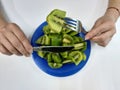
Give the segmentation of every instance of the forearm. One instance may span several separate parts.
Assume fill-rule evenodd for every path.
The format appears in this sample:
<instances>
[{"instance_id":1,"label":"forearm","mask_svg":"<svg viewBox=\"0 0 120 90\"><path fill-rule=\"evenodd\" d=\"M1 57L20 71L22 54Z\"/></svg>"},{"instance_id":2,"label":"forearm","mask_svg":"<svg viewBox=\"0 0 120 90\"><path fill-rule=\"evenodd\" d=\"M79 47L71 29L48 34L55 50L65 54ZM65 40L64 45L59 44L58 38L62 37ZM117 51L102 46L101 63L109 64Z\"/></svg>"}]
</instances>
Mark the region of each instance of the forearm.
<instances>
[{"instance_id":1,"label":"forearm","mask_svg":"<svg viewBox=\"0 0 120 90\"><path fill-rule=\"evenodd\" d=\"M115 7L119 9L120 11L120 0L109 0L108 8L109 7Z\"/></svg>"},{"instance_id":2,"label":"forearm","mask_svg":"<svg viewBox=\"0 0 120 90\"><path fill-rule=\"evenodd\" d=\"M105 15L109 16L114 20L112 21L116 22L120 15L120 0L109 0L108 7L105 13Z\"/></svg>"}]
</instances>

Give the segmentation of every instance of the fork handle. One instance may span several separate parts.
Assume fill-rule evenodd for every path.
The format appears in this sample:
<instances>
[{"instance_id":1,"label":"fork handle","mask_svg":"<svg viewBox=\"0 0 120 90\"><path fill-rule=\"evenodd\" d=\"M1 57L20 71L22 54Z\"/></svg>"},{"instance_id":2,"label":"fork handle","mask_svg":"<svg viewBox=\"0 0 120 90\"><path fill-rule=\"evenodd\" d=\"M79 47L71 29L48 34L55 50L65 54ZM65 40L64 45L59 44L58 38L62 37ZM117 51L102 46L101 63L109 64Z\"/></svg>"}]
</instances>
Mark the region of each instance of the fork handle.
<instances>
[{"instance_id":1,"label":"fork handle","mask_svg":"<svg viewBox=\"0 0 120 90\"><path fill-rule=\"evenodd\" d=\"M83 28L82 27L81 32L82 32L86 35L88 32Z\"/></svg>"}]
</instances>

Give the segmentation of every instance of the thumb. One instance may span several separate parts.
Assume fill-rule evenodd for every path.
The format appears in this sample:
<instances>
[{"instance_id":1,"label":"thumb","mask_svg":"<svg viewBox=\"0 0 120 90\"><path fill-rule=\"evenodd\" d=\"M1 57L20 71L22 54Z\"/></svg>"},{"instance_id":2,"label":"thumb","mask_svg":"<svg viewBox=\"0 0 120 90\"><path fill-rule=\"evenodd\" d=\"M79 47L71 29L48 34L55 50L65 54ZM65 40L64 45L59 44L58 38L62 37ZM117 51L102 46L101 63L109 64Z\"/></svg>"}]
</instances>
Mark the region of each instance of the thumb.
<instances>
[{"instance_id":1,"label":"thumb","mask_svg":"<svg viewBox=\"0 0 120 90\"><path fill-rule=\"evenodd\" d=\"M100 35L100 33L104 32L104 24L100 24L100 25L95 26L97 25L93 26L93 28L86 34L85 39L86 40L92 39L94 37L98 35Z\"/></svg>"},{"instance_id":2,"label":"thumb","mask_svg":"<svg viewBox=\"0 0 120 90\"><path fill-rule=\"evenodd\" d=\"M90 30L85 36L85 40L88 40L92 38L98 34L98 30L93 28L93 29Z\"/></svg>"}]
</instances>

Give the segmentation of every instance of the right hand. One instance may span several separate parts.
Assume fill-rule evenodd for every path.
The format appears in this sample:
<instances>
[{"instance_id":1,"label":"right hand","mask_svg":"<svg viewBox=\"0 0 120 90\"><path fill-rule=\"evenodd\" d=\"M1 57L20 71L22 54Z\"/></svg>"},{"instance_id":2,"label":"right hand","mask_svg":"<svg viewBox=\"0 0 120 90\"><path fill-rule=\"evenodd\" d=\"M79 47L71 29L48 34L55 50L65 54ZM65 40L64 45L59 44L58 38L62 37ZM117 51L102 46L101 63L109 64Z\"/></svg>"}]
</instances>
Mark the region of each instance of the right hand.
<instances>
[{"instance_id":1,"label":"right hand","mask_svg":"<svg viewBox=\"0 0 120 90\"><path fill-rule=\"evenodd\" d=\"M107 9L105 14L97 20L93 27L87 34L85 37L87 39L89 39L95 42L99 45L104 47L108 45L108 43L109 43L116 32L116 29L115 24L119 16L119 12L115 9L113 8L109 8L111 9Z\"/></svg>"},{"instance_id":2,"label":"right hand","mask_svg":"<svg viewBox=\"0 0 120 90\"><path fill-rule=\"evenodd\" d=\"M8 23L2 26L0 26L0 52L6 55L12 55L14 54L20 56L24 55L25 56L30 56L31 52L32 54L32 49L33 49L24 33L22 31L19 26L13 23Z\"/></svg>"}]
</instances>

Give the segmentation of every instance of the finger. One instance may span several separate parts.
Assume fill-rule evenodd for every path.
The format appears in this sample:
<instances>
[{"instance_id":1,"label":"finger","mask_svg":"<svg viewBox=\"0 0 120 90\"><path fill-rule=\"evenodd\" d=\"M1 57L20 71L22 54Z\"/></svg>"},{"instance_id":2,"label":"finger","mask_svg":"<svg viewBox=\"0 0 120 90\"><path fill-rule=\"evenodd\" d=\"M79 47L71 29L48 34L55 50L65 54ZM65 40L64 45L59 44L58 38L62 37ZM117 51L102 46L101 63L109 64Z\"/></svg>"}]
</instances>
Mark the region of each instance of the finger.
<instances>
[{"instance_id":1,"label":"finger","mask_svg":"<svg viewBox=\"0 0 120 90\"><path fill-rule=\"evenodd\" d=\"M18 55L19 55L19 53L12 45L7 39L4 35L0 34L0 41L3 46L11 53Z\"/></svg>"},{"instance_id":2,"label":"finger","mask_svg":"<svg viewBox=\"0 0 120 90\"><path fill-rule=\"evenodd\" d=\"M12 31L21 42L26 50L29 52L27 53L32 53L32 49L33 49L29 42L27 38L20 28L18 26L14 27L12 25L11 29Z\"/></svg>"},{"instance_id":3,"label":"finger","mask_svg":"<svg viewBox=\"0 0 120 90\"><path fill-rule=\"evenodd\" d=\"M115 24L109 23L104 23L98 26L99 27L94 28L88 33L87 34L85 37L86 39L90 39L93 38L93 37L105 32L109 30L114 27L113 25Z\"/></svg>"},{"instance_id":4,"label":"finger","mask_svg":"<svg viewBox=\"0 0 120 90\"><path fill-rule=\"evenodd\" d=\"M110 30L110 31L100 34L102 35L96 36L93 38L91 40L99 44L99 45L106 46L109 42L115 33L115 30Z\"/></svg>"},{"instance_id":5,"label":"finger","mask_svg":"<svg viewBox=\"0 0 120 90\"><path fill-rule=\"evenodd\" d=\"M12 53L7 50L1 43L0 45L0 52L3 54L8 55L12 55Z\"/></svg>"},{"instance_id":6,"label":"finger","mask_svg":"<svg viewBox=\"0 0 120 90\"><path fill-rule=\"evenodd\" d=\"M103 42L97 43L99 45L104 47L108 45L108 44L111 40L111 38L107 39L107 40L104 44Z\"/></svg>"},{"instance_id":7,"label":"finger","mask_svg":"<svg viewBox=\"0 0 120 90\"><path fill-rule=\"evenodd\" d=\"M20 53L26 56L28 56L29 53L25 50L24 46L22 45L20 41L16 36L17 35L13 35L15 34L10 31L6 31L8 32L4 32L4 34L9 42L11 43L13 47L17 49Z\"/></svg>"}]
</instances>

